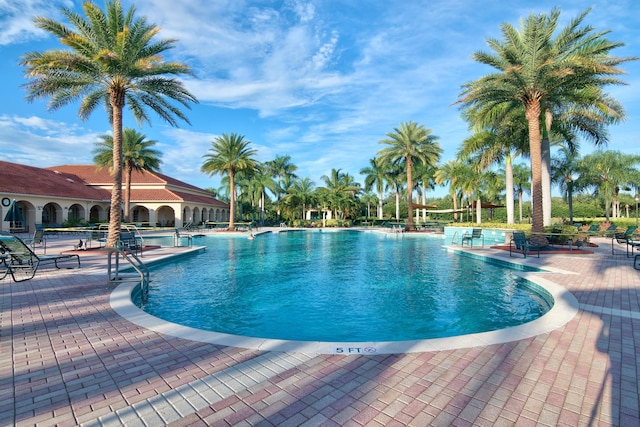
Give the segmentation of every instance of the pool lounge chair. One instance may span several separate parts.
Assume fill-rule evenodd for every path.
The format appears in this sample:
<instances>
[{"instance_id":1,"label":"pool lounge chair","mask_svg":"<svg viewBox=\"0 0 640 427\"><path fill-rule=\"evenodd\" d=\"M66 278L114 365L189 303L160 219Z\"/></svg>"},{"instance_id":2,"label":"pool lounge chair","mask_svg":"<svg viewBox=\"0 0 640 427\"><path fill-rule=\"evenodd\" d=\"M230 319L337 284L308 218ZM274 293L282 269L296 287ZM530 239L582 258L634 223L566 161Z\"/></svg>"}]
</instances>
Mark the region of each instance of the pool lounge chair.
<instances>
[{"instance_id":1,"label":"pool lounge chair","mask_svg":"<svg viewBox=\"0 0 640 427\"><path fill-rule=\"evenodd\" d=\"M540 245L532 244L526 237L525 233L523 232L514 231L509 247L510 256L512 256L513 250L521 251L526 259L528 253L532 251L537 251L537 257L540 258Z\"/></svg>"},{"instance_id":2,"label":"pool lounge chair","mask_svg":"<svg viewBox=\"0 0 640 427\"><path fill-rule=\"evenodd\" d=\"M77 267L80 268L80 257L76 254L66 254L43 256L39 256L21 239L14 235L2 234L0 237L0 255L2 255L2 263L5 270L4 275L10 274L15 282L19 282L32 279L35 275L39 267L48 264L54 264L56 268L61 269L60 263L67 261L73 261L77 262Z\"/></svg>"}]
</instances>

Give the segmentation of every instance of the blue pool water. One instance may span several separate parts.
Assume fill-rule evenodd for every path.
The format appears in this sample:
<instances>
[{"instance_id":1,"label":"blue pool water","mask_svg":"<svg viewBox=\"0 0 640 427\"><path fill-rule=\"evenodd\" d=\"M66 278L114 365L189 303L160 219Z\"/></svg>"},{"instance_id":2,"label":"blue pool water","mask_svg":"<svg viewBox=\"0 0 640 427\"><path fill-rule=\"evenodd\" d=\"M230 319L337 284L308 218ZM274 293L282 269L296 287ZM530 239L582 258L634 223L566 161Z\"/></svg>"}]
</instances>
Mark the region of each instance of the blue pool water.
<instances>
[{"instance_id":1,"label":"blue pool water","mask_svg":"<svg viewBox=\"0 0 640 427\"><path fill-rule=\"evenodd\" d=\"M357 232L309 232L303 231L261 235L254 239L209 237L200 238L197 244L206 244L207 250L200 254L153 268L148 300L144 304L137 302L147 313L169 321L201 329L253 337L308 341L395 341L444 337L495 330L524 323L540 317L550 309L550 298L546 292L511 274L509 269L466 256L449 253L441 249L442 239Z\"/></svg>"}]
</instances>

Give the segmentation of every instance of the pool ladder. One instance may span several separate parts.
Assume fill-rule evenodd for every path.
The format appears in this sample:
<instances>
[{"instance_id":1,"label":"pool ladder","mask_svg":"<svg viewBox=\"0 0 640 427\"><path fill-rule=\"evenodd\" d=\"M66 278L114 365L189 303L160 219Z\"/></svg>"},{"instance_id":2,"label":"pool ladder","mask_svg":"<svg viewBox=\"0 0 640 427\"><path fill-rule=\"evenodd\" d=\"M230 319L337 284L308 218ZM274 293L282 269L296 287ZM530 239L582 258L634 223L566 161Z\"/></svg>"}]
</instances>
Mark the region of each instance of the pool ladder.
<instances>
[{"instance_id":1,"label":"pool ladder","mask_svg":"<svg viewBox=\"0 0 640 427\"><path fill-rule=\"evenodd\" d=\"M140 284L143 297L146 297L148 293L148 288L150 281L150 274L148 268L133 251L127 248L108 248L108 259L107 263L108 281L109 284L128 282L139 282ZM121 269L120 262L120 258L126 260L131 267L135 270L135 273L127 272L123 274L122 270L131 268L127 266Z\"/></svg>"},{"instance_id":2,"label":"pool ladder","mask_svg":"<svg viewBox=\"0 0 640 427\"><path fill-rule=\"evenodd\" d=\"M459 241L458 231L455 231L452 237L451 241L451 245L454 245L459 244L458 239Z\"/></svg>"}]
</instances>

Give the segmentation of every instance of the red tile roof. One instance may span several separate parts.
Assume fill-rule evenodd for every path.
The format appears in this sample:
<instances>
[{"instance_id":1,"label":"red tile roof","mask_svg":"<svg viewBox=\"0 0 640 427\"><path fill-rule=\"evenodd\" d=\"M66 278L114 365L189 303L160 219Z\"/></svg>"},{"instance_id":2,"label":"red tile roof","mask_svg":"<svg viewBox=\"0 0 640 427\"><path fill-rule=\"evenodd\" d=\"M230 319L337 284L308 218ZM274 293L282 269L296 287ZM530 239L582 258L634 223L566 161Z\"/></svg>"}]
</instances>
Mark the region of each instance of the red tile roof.
<instances>
[{"instance_id":1,"label":"red tile roof","mask_svg":"<svg viewBox=\"0 0 640 427\"><path fill-rule=\"evenodd\" d=\"M99 188L99 186L112 186L112 179L108 168L97 169L95 165L64 165L45 168L39 168L12 163L0 161L0 192L8 193L63 197L101 201L110 201L110 190ZM156 201L179 202L188 202L211 205L228 209L228 204L216 199L205 190L159 173L133 171L132 176L132 185L143 185L157 188L131 188L131 201L135 202Z\"/></svg>"},{"instance_id":2,"label":"red tile roof","mask_svg":"<svg viewBox=\"0 0 640 427\"><path fill-rule=\"evenodd\" d=\"M111 192L98 188L87 186L81 177L68 173L57 173L52 170L45 169L1 161L0 162L0 192L18 194L22 194L63 197L88 200L101 201L109 201Z\"/></svg>"}]
</instances>

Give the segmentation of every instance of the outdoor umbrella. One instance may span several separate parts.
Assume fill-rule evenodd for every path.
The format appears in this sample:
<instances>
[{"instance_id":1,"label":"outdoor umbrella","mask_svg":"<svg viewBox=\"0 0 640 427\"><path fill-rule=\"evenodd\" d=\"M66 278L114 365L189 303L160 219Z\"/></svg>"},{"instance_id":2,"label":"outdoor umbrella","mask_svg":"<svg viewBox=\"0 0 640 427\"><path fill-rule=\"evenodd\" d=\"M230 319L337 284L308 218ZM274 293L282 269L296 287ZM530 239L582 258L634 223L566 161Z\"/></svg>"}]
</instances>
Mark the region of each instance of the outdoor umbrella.
<instances>
[{"instance_id":1,"label":"outdoor umbrella","mask_svg":"<svg viewBox=\"0 0 640 427\"><path fill-rule=\"evenodd\" d=\"M5 216L4 221L14 223L18 222L21 223L24 221L15 199L14 199L8 209L8 211L6 215Z\"/></svg>"}]
</instances>

